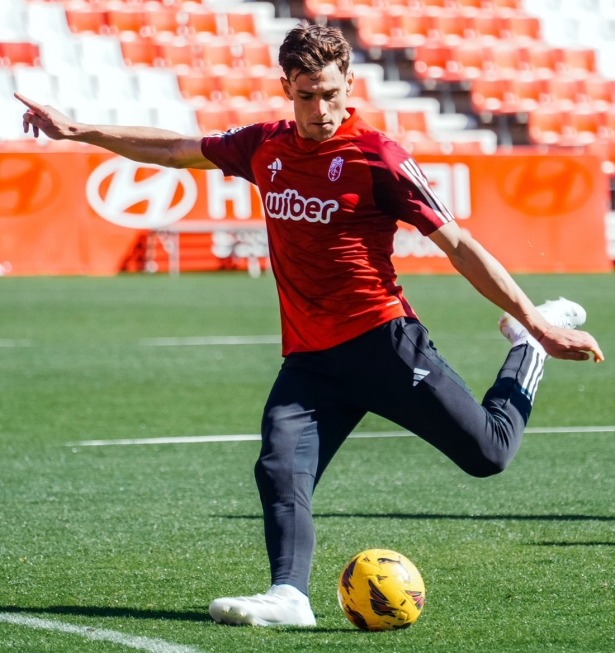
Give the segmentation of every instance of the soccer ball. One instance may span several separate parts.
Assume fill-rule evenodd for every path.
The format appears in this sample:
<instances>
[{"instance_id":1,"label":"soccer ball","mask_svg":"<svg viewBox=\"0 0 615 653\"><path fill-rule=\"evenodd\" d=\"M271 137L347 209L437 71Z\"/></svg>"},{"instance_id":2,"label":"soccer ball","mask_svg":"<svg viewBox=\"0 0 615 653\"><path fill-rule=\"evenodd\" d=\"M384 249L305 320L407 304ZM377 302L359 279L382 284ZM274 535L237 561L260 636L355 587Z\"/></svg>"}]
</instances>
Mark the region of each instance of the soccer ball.
<instances>
[{"instance_id":1,"label":"soccer ball","mask_svg":"<svg viewBox=\"0 0 615 653\"><path fill-rule=\"evenodd\" d=\"M374 631L390 630L407 628L417 620L423 609L425 598L425 588L423 580L419 572L412 562L399 553L384 549L371 549L358 554L346 565L340 577L338 587L338 598L340 605L348 619L360 629Z\"/></svg>"}]
</instances>

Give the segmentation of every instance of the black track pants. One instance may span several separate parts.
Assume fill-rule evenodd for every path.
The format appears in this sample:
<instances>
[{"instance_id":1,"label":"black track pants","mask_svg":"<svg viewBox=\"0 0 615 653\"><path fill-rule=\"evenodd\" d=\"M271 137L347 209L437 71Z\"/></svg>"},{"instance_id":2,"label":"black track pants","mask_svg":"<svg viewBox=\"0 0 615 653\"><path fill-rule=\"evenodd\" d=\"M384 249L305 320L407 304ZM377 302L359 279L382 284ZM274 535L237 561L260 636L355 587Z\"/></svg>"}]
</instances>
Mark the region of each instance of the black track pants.
<instances>
[{"instance_id":1,"label":"black track pants","mask_svg":"<svg viewBox=\"0 0 615 653\"><path fill-rule=\"evenodd\" d=\"M461 379L435 350L424 327L416 320L399 318L378 327L350 341L324 351L292 354L286 358L265 407L262 428L262 448L255 472L264 512L266 542L274 584L288 583L307 594L315 538L311 513L311 501L314 488L333 456L368 410L391 420L435 446L466 472L474 476L485 477L502 471L517 453L531 409L535 389L542 375L544 359L533 347L522 345L511 350L493 385L480 405Z\"/></svg>"}]
</instances>

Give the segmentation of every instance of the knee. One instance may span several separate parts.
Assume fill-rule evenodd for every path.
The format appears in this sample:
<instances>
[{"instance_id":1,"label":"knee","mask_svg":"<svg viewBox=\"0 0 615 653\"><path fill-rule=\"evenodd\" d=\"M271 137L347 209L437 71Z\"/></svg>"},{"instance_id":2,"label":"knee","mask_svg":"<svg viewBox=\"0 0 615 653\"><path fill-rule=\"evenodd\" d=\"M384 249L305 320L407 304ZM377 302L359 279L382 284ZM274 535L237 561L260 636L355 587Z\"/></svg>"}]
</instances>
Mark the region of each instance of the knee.
<instances>
[{"instance_id":1,"label":"knee","mask_svg":"<svg viewBox=\"0 0 615 653\"><path fill-rule=\"evenodd\" d=\"M508 465L508 461L497 460L493 460L486 458L482 459L484 460L476 461L471 465L465 468L464 471L470 475L477 478L487 478L499 474L505 470Z\"/></svg>"}]
</instances>

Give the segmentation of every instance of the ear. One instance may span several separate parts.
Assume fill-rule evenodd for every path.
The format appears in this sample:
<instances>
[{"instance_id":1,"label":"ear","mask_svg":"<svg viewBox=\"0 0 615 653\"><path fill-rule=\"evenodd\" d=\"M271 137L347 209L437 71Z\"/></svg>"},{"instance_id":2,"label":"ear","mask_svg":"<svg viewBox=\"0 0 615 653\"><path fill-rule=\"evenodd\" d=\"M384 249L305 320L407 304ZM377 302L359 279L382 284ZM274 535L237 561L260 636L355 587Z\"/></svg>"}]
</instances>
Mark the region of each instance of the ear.
<instances>
[{"instance_id":1,"label":"ear","mask_svg":"<svg viewBox=\"0 0 615 653\"><path fill-rule=\"evenodd\" d=\"M282 77L280 79L283 89L284 93L288 100L292 101L293 100L290 83L286 78Z\"/></svg>"},{"instance_id":2,"label":"ear","mask_svg":"<svg viewBox=\"0 0 615 653\"><path fill-rule=\"evenodd\" d=\"M349 96L351 95L354 85L354 71L350 70L349 70L346 76L346 95Z\"/></svg>"}]
</instances>

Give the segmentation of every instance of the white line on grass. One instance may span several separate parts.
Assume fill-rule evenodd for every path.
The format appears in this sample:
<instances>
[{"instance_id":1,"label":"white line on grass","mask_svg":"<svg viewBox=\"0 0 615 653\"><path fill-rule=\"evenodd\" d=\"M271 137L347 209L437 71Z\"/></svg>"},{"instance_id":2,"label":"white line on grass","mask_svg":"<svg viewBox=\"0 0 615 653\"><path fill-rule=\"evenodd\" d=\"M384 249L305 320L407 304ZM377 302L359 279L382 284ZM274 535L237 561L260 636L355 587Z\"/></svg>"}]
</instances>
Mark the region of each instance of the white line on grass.
<instances>
[{"instance_id":1,"label":"white line on grass","mask_svg":"<svg viewBox=\"0 0 615 653\"><path fill-rule=\"evenodd\" d=\"M163 640L139 636L128 635L112 630L79 626L58 621L25 616L12 613L0 613L0 622L51 631L56 631L78 635L94 641L106 641L132 648L147 651L151 653L200 653L196 648L170 643Z\"/></svg>"},{"instance_id":2,"label":"white line on grass","mask_svg":"<svg viewBox=\"0 0 615 653\"><path fill-rule=\"evenodd\" d=\"M185 337L155 338L141 339L138 343L142 346L196 346L219 345L246 345L269 344L281 344L281 336L277 335L263 335L261 336L221 336L199 337Z\"/></svg>"},{"instance_id":3,"label":"white line on grass","mask_svg":"<svg viewBox=\"0 0 615 653\"><path fill-rule=\"evenodd\" d=\"M193 436L163 437L131 439L97 440L90 440L68 443L65 445L73 447L80 446L138 445L159 444L178 444L224 442L260 441L262 437L258 434L237 434L233 435L215 435ZM581 426L579 427L541 427L527 428L524 433L600 433L615 432L615 426ZM353 433L348 437L354 439L411 437L415 435L408 431L394 431L373 432Z\"/></svg>"}]
</instances>

